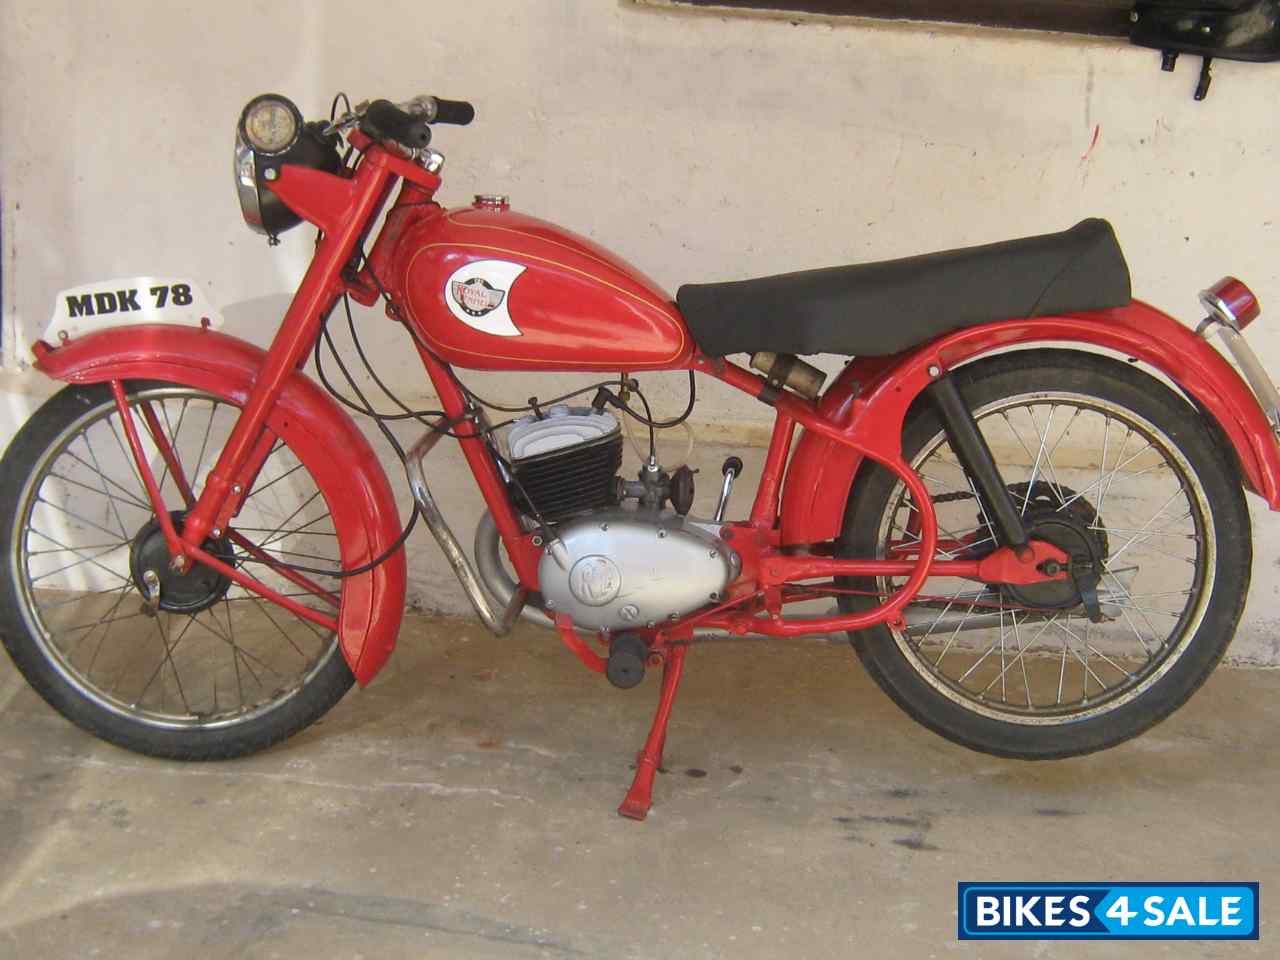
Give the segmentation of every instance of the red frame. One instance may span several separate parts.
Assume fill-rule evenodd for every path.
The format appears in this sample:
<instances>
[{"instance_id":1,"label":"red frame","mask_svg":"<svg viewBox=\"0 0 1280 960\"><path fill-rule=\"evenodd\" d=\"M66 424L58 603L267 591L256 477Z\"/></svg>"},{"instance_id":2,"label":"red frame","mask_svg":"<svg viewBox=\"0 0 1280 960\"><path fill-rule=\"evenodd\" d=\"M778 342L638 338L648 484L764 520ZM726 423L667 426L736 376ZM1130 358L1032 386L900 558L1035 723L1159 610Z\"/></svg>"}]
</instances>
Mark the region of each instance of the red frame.
<instances>
[{"instance_id":1,"label":"red frame","mask_svg":"<svg viewBox=\"0 0 1280 960\"><path fill-rule=\"evenodd\" d=\"M665 665L659 710L621 813L643 818L665 740L666 724L694 627L777 636L833 633L896 621L929 576L955 576L987 582L1030 583L1065 577L1039 571L1045 559L1067 560L1053 545L1036 540L1019 555L1003 547L980 561L937 561L938 531L932 503L921 479L902 459L901 433L910 406L934 378L985 355L1031 343L1099 346L1143 362L1175 382L1206 413L1235 452L1246 484L1280 510L1280 447L1255 397L1230 364L1189 329L1146 304L1070 316L993 323L964 329L897 356L855 359L816 403L768 389L764 379L722 358L705 356L684 339L668 360L649 369L694 370L774 405L776 418L761 480L747 520L724 524L721 535L742 558L742 571L720 604L648 632L654 658ZM285 439L314 475L334 516L345 568L360 566L385 553L401 532L395 500L375 455L352 420L299 371L320 334L322 320L344 292L371 304L381 292L373 276L390 277L394 296L399 255L451 221L432 200L441 180L420 166L354 131L349 138L364 157L350 177L286 165L270 186L293 210L323 230L310 266L267 352L211 331L155 325L109 329L57 347L36 343L37 368L60 380L109 383L151 501L176 563L199 561L312 622L337 631L344 654L362 685L378 673L394 646L406 593L403 549L364 574L346 579L337 598L298 573L290 580L338 605L336 617L296 603L200 549L211 530L226 528L255 479L274 434ZM608 332L597 349L580 337L568 361L548 346L536 357L489 358L481 365L501 369L617 370L617 356L635 356L654 346L642 339L672 320L687 338L680 312L647 279L585 240L526 217L501 226L473 216L459 221L466 230L500 230L505 252L562 269L576 298L564 315L581 309L584 288L592 312L606 312L611 296L623 306L601 320ZM137 378L163 379L201 388L238 404L243 409L198 498L194 498L147 404L141 418L175 475L188 512L180 534L174 529L148 464L123 382ZM424 344L428 320L413 315L419 354L495 522L522 587L537 591L541 540L524 529L484 437L468 418L466 397L442 353ZM854 476L867 459L900 477L920 510L919 549L880 560L835 557L833 548ZM789 620L781 614L786 603L842 592L802 581L846 577L907 577L895 594L869 610L805 620ZM403 186L359 276L346 272L360 241L383 208L398 180ZM562 615L555 621L567 645L593 670L603 670L603 659ZM544 281L544 297L568 296Z\"/></svg>"},{"instance_id":2,"label":"red frame","mask_svg":"<svg viewBox=\"0 0 1280 960\"><path fill-rule=\"evenodd\" d=\"M654 631L650 640L657 651L688 638L695 626L782 637L844 631L896 620L930 575L1024 582L1050 579L1035 567L1058 551L1042 542L1021 559L1003 550L979 561L936 561L937 529L931 502L920 479L901 458L900 437L909 405L937 375L985 354L1034 341L1089 343L1139 358L1176 380L1218 423L1237 452L1247 482L1274 507L1280 506L1280 457L1264 415L1247 387L1225 360L1183 325L1137 301L1128 307L1098 313L1005 322L968 328L896 357L856 359L816 404L787 393L769 397L777 412L765 466L748 521L726 524L723 533L743 558L742 573L720 605ZM225 525L240 506L235 490L247 490L261 461L263 432L289 390L297 392L301 366L318 337L321 320L344 291L367 303L377 292L367 269L358 277L343 276L359 239L384 207L397 180L404 185L370 256L375 269L393 263L417 216L445 220L431 201L442 181L424 168L353 132L364 159L349 178L286 164L270 189L323 232L311 264L268 351L252 358L221 335L172 329L122 328L58 348L37 344L40 369L68 380L110 380L118 394L125 377L169 377L192 383L191 355L224 353L241 361L234 374L243 411L198 500L192 503L181 535L170 529L157 490L152 495L172 552L210 565L311 620L332 626L335 621L272 594L250 577L226 569L199 547L211 530ZM827 543L836 537L853 476L867 458L898 475L920 506L920 549L914 558L852 559L781 549ZM488 447L474 424L464 419L457 427L463 454L493 516L521 584L536 591L541 547L536 534L525 531ZM793 587L801 581L845 576L907 576L907 582L891 597L871 610L807 620L788 620L781 615L784 604L814 593ZM362 622L341 621L343 649L365 683L386 660L392 644L384 629L376 653L366 649L374 622L403 599L403 555L375 576L378 611L367 601ZM620 263L577 238L520 220L502 241L514 249L545 251L550 242L617 270ZM384 491L363 503L364 518L380 535L370 539L354 519L344 524L340 538L360 543L352 553L368 559L389 542L395 510ZM758 398L765 394L765 380L732 363L685 350L663 369L694 369ZM419 340L418 350L447 416L457 419L466 411L466 397L448 365ZM319 391L309 390L302 407L318 431L338 429L347 437L357 430ZM355 476L357 482L378 487L376 461L370 452ZM584 369L611 369L609 346L602 344L599 358L574 364ZM346 484L335 481L332 497L342 501ZM650 290L651 281L636 275L635 290ZM614 325L611 337L626 337L627 327ZM594 652L577 651L595 669ZM196 377L209 389L213 382L206 372ZM193 335L203 338L198 349L186 343ZM791 453L795 427L804 431ZM364 578L344 587L345 598Z\"/></svg>"}]
</instances>

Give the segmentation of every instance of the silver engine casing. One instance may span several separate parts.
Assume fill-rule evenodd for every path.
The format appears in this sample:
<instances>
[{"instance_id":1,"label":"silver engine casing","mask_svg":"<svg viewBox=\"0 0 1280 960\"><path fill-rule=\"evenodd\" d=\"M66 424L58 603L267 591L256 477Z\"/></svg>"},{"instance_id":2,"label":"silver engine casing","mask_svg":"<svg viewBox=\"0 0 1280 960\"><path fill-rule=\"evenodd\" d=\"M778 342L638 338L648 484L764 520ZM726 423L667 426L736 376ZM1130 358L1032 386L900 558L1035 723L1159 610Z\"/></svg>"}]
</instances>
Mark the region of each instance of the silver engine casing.
<instances>
[{"instance_id":1,"label":"silver engine casing","mask_svg":"<svg viewBox=\"0 0 1280 960\"><path fill-rule=\"evenodd\" d=\"M559 524L556 530L564 551L554 547L545 553L539 564L540 590L551 613L567 613L576 626L592 629L620 630L648 626L692 612L723 597L725 588L739 575L740 559L716 533L721 525L679 516L672 512L650 513L620 509L600 512Z\"/></svg>"}]
</instances>

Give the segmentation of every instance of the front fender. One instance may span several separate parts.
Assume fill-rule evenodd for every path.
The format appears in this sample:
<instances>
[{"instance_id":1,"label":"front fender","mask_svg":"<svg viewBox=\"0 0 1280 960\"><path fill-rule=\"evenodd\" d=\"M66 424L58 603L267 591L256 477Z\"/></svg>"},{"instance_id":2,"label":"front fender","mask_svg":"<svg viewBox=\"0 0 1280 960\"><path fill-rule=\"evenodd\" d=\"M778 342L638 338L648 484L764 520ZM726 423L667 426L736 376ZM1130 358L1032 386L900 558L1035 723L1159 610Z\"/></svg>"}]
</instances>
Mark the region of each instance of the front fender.
<instances>
[{"instance_id":1,"label":"front fender","mask_svg":"<svg viewBox=\"0 0 1280 960\"><path fill-rule=\"evenodd\" d=\"M388 480L366 438L334 401L303 373L293 372L267 422L311 472L333 517L344 568L360 566L389 549L402 532L398 511ZM161 324L116 327L81 337L55 349L39 342L34 349L37 368L54 379L83 384L119 379L155 379L194 387L241 406L246 402L265 357L264 351L236 338L209 330ZM369 572L342 580L339 615L339 645L359 684L364 685L375 676L393 651L402 618L406 588L406 563L403 548Z\"/></svg>"},{"instance_id":2,"label":"front fender","mask_svg":"<svg viewBox=\"0 0 1280 960\"><path fill-rule=\"evenodd\" d=\"M1214 420L1235 452L1247 488L1263 497L1272 509L1280 509L1280 447L1253 393L1229 362L1200 337L1172 317L1138 300L1124 307L1065 316L1003 321L963 329L896 357L857 359L845 368L820 401L820 411L853 432L871 429L901 438L908 407L930 381L929 366L949 370L980 357L1024 344L1103 347L1140 360L1172 380ZM862 458L848 447L807 431L800 437L789 466L781 508L781 542L796 545L831 540L839 535L850 490Z\"/></svg>"}]
</instances>

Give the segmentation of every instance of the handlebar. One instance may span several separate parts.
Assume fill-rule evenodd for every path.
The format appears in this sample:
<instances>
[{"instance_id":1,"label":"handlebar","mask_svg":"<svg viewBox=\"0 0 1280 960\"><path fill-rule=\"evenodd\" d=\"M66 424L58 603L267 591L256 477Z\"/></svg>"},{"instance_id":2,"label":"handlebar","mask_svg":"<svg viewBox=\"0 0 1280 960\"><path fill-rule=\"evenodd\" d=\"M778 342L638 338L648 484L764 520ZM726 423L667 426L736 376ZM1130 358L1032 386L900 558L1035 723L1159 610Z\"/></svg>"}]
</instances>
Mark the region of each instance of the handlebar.
<instances>
[{"instance_id":1,"label":"handlebar","mask_svg":"<svg viewBox=\"0 0 1280 960\"><path fill-rule=\"evenodd\" d=\"M360 127L363 132L378 140L391 139L413 150L429 146L431 135L428 120L424 117L407 112L389 101L380 99L369 103L360 122Z\"/></svg>"},{"instance_id":2,"label":"handlebar","mask_svg":"<svg viewBox=\"0 0 1280 960\"><path fill-rule=\"evenodd\" d=\"M451 100L440 98L429 98L435 103L435 115L430 122L460 125L469 125L475 117L475 108L469 101Z\"/></svg>"},{"instance_id":3,"label":"handlebar","mask_svg":"<svg viewBox=\"0 0 1280 960\"><path fill-rule=\"evenodd\" d=\"M471 123L475 116L474 106L470 102L425 96L419 96L398 105L384 99L375 100L367 104L362 111L358 108L360 130L377 140L391 139L410 149L426 148L431 142L430 124L437 123L464 125Z\"/></svg>"}]
</instances>

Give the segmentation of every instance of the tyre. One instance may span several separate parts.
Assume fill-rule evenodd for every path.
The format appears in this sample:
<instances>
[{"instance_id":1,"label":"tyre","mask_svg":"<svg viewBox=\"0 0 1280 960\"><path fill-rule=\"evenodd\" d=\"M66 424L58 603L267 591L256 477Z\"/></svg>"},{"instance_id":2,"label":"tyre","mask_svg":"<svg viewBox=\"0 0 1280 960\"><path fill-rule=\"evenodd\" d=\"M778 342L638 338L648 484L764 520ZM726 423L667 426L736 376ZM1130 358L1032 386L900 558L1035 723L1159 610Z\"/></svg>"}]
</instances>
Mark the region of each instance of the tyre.
<instances>
[{"instance_id":1,"label":"tyre","mask_svg":"<svg viewBox=\"0 0 1280 960\"><path fill-rule=\"evenodd\" d=\"M1017 587L931 577L897 628L883 625L851 634L852 643L870 675L910 716L955 743L994 755L1030 759L1060 758L1104 749L1140 734L1171 714L1204 682L1227 648L1243 610L1251 571L1250 524L1237 469L1195 409L1159 381L1123 363L1100 356L1038 349L1014 353L961 368L954 379L989 446L1030 533L1077 555L1092 555L1100 574L1095 623L1074 582ZM903 438L903 458L923 477L938 510L940 559L978 559L996 547L993 531L931 405L922 401L909 415ZM878 466L861 470L849 498L841 545L842 556L907 556L914 538L914 505L900 480ZM865 609L905 582L905 578L844 579L843 609Z\"/></svg>"},{"instance_id":2,"label":"tyre","mask_svg":"<svg viewBox=\"0 0 1280 960\"><path fill-rule=\"evenodd\" d=\"M198 565L181 575L169 570L166 546L130 454L117 407L107 384L67 387L48 401L17 433L0 463L0 499L10 507L0 519L0 541L5 551L0 587L0 636L14 663L34 689L67 719L107 741L143 754L187 760L230 758L261 750L308 726L336 703L354 682L334 634ZM301 576L280 566L290 562L325 571L340 569L338 537L323 496L304 464L277 438L238 516L205 549L307 607L335 615L342 581L318 572ZM138 381L125 384L135 421L174 523L180 528L190 494L197 496L240 411L224 399L181 385ZM174 452L175 470L159 454L146 420L165 434Z\"/></svg>"}]
</instances>

